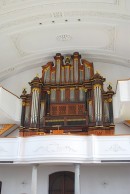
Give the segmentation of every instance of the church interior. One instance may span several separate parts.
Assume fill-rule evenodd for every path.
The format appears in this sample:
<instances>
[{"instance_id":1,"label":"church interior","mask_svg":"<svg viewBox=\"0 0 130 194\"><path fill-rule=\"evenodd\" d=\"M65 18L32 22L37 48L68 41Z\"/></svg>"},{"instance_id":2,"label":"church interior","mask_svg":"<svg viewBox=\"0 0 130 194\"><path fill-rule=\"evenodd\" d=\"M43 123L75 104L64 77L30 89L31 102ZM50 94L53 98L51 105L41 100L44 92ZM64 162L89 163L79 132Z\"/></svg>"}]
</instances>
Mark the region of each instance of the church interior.
<instances>
[{"instance_id":1,"label":"church interior","mask_svg":"<svg viewBox=\"0 0 130 194\"><path fill-rule=\"evenodd\" d=\"M12 0L0 0L0 194L74 194L129 194L130 186L130 70L130 0Z\"/></svg>"}]
</instances>

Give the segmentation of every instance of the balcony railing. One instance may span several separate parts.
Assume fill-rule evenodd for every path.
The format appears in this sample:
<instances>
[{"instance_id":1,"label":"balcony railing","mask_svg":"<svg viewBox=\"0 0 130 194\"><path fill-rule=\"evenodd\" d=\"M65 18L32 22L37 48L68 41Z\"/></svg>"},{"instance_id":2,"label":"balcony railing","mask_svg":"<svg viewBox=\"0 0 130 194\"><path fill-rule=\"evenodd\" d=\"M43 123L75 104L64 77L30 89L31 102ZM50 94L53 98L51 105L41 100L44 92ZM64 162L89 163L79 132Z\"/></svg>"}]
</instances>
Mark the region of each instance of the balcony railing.
<instances>
[{"instance_id":1,"label":"balcony railing","mask_svg":"<svg viewBox=\"0 0 130 194\"><path fill-rule=\"evenodd\" d=\"M4 134L4 133L14 126L13 124L0 124L0 135Z\"/></svg>"}]
</instances>

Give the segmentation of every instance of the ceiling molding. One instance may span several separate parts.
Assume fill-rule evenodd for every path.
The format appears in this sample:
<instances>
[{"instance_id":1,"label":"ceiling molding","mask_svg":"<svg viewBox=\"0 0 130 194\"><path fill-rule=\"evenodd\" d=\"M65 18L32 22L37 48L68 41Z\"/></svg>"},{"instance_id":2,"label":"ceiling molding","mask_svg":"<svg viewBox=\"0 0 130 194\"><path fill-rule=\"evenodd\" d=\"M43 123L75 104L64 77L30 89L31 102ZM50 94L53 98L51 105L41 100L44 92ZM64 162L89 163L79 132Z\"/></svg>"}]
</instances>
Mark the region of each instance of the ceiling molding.
<instances>
[{"instance_id":1,"label":"ceiling molding","mask_svg":"<svg viewBox=\"0 0 130 194\"><path fill-rule=\"evenodd\" d=\"M116 20L120 21L122 20L126 20L124 21L129 22L130 20L130 14L126 14L122 13L123 14L117 13L108 12L102 11L97 11L77 10L73 11L68 11L60 12L62 11L56 12L52 12L32 15L27 16L29 15L18 17L16 20L16 15L14 19L8 21L4 20L1 21L0 27L0 31L2 32L4 31L5 32L9 30L10 34L12 32L24 30L30 28L37 28L41 26L55 25L55 24L59 25L64 24L67 22L72 24L82 22L82 23L90 21L91 22L90 18L91 19L97 19L101 18L102 19L101 22L105 21L105 19ZM109 20L106 22L109 23Z\"/></svg>"},{"instance_id":2,"label":"ceiling molding","mask_svg":"<svg viewBox=\"0 0 130 194\"><path fill-rule=\"evenodd\" d=\"M87 23L89 29L92 29L93 32L93 28L94 26L96 31L96 28L106 35L106 39L108 39L108 41L107 42L104 38L104 41L106 41L106 43L104 42L103 46L96 45L91 46L86 44L86 46L82 48L82 47L77 45L77 51L78 49L79 48L83 50L96 49L97 51L100 50L109 51L114 52L115 50L116 31L116 26L103 24ZM35 52L38 53L42 53L43 49L41 46L41 50L32 50L32 48L31 47L28 51L23 49L21 46L21 42L23 43L27 35L31 34L31 36L34 32L34 35L39 32L39 31L37 32L37 28L35 31L26 31L19 33L14 34L10 36L11 39L17 52L17 55L18 53L20 57L25 57L29 55L31 55ZM70 34L60 34L55 37L55 40L62 41L72 41L70 40L74 37ZM57 48L56 43L50 48L44 49L44 51L45 53L47 49L49 53L50 52L55 49L56 53L58 49L59 51L59 48ZM73 47L74 46L64 45L64 47L61 47L60 45L60 49L62 52L65 48L67 49L71 48L72 51ZM43 28L43 33L44 33L44 29ZM40 31L41 33L42 33L42 31Z\"/></svg>"},{"instance_id":3,"label":"ceiling molding","mask_svg":"<svg viewBox=\"0 0 130 194\"><path fill-rule=\"evenodd\" d=\"M72 36L68 34L60 34L56 36L56 39L59 41L70 41L72 38Z\"/></svg>"},{"instance_id":4,"label":"ceiling molding","mask_svg":"<svg viewBox=\"0 0 130 194\"><path fill-rule=\"evenodd\" d=\"M43 1L39 0L35 1L33 0L11 0L13 1L7 0L1 0L0 3L1 9L7 10L6 9L12 8L12 6L17 6L22 5L26 7L26 6L30 5L30 6L34 5L36 6L37 4L50 5L55 4L60 5L60 4L77 3L84 3L88 5L110 5L119 6L121 2L121 0L108 0L110 1L106 0L41 0Z\"/></svg>"}]
</instances>

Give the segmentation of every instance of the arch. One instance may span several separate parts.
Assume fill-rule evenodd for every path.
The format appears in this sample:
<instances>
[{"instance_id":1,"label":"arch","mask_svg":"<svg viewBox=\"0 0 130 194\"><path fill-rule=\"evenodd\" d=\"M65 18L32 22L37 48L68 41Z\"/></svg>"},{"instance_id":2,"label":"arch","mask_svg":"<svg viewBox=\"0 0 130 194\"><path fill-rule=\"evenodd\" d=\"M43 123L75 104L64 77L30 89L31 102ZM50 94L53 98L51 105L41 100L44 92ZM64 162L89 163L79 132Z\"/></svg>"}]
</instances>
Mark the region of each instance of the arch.
<instances>
[{"instance_id":1,"label":"arch","mask_svg":"<svg viewBox=\"0 0 130 194\"><path fill-rule=\"evenodd\" d=\"M74 173L69 171L59 171L61 172L56 172L49 175L49 192L47 193L52 194L74 194Z\"/></svg>"}]
</instances>

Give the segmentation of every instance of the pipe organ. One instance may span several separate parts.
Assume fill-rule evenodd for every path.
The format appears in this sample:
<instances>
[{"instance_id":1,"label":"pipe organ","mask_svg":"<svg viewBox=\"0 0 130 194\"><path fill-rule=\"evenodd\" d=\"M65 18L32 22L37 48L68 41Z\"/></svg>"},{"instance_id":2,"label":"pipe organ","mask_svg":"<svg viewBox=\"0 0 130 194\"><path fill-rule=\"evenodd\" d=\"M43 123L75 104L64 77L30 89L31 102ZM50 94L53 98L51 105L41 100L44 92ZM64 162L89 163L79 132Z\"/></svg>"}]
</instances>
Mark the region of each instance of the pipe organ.
<instances>
[{"instance_id":1,"label":"pipe organ","mask_svg":"<svg viewBox=\"0 0 130 194\"><path fill-rule=\"evenodd\" d=\"M113 114L112 97L114 94L110 85L108 86L107 91L104 91L103 86L105 79L98 72L94 73L93 63L91 63L84 59L81 59L81 55L77 51L71 56L66 56L64 57L58 52L54 58L54 62L48 62L46 65L42 66L42 77L40 78L37 76L29 83L31 87L31 93L27 94L26 90L24 89L21 96L22 102L22 110L21 119L20 136L26 136L46 134L68 134L72 133L88 135L92 134L99 135L110 135L114 134Z\"/></svg>"}]
</instances>

